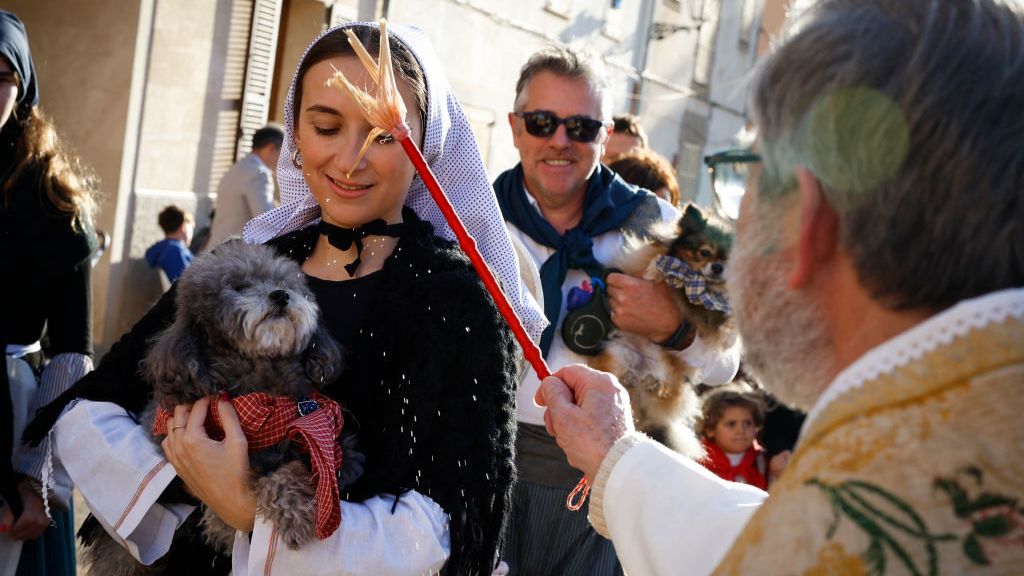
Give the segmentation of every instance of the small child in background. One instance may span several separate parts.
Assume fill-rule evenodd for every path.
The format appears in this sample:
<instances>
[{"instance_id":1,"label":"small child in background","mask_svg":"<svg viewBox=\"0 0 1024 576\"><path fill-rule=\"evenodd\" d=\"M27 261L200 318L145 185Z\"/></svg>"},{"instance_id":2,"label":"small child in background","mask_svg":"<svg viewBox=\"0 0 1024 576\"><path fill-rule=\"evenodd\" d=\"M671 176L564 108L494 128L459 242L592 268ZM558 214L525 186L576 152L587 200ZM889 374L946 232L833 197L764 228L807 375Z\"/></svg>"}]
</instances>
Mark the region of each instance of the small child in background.
<instances>
[{"instance_id":1,"label":"small child in background","mask_svg":"<svg viewBox=\"0 0 1024 576\"><path fill-rule=\"evenodd\" d=\"M174 282L188 266L192 262L193 256L188 247L194 230L194 220L191 214L171 205L163 209L158 216L158 223L165 234L165 238L149 247L144 255L150 267L158 267L163 270L170 282Z\"/></svg>"},{"instance_id":2,"label":"small child in background","mask_svg":"<svg viewBox=\"0 0 1024 576\"><path fill-rule=\"evenodd\" d=\"M767 471L764 451L755 438L765 422L765 404L756 392L730 386L717 389L708 394L704 400L701 431L703 445L708 455L699 462L722 479L753 485L763 490L767 489Z\"/></svg>"}]
</instances>

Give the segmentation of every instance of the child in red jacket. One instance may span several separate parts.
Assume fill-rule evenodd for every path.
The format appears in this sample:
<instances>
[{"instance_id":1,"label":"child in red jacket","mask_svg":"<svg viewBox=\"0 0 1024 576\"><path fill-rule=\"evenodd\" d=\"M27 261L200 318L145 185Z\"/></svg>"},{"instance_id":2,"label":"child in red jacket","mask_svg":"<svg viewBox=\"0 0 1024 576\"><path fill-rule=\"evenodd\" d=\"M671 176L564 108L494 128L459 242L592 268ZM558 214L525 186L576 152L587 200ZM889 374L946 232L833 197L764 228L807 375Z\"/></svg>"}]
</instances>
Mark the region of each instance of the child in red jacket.
<instances>
[{"instance_id":1,"label":"child in red jacket","mask_svg":"<svg viewBox=\"0 0 1024 576\"><path fill-rule=\"evenodd\" d=\"M755 439L764 422L765 406L762 399L754 392L748 392L732 387L724 387L709 394L703 402L702 433L702 442L708 455L700 463L723 479L752 485L762 489L767 489L766 461L763 449Z\"/></svg>"}]
</instances>

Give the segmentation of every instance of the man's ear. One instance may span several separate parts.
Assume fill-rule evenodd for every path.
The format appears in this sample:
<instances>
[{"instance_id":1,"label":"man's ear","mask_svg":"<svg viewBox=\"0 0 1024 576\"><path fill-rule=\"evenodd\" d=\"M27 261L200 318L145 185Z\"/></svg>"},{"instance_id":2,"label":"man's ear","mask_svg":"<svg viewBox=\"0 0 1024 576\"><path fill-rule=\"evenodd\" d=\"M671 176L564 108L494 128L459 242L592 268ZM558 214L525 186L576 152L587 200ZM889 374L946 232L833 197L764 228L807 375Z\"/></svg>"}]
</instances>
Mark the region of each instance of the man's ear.
<instances>
[{"instance_id":1,"label":"man's ear","mask_svg":"<svg viewBox=\"0 0 1024 576\"><path fill-rule=\"evenodd\" d=\"M520 128L517 124L517 120L518 118L514 112L508 112L508 120L513 138L513 142L516 149L519 149L519 144Z\"/></svg>"},{"instance_id":2,"label":"man's ear","mask_svg":"<svg viewBox=\"0 0 1024 576\"><path fill-rule=\"evenodd\" d=\"M821 265L834 256L838 248L839 222L838 216L828 202L815 175L804 167L798 167L795 171L799 197L799 233L796 246L796 265L790 275L789 282L790 288L797 289L807 286L812 280L816 272L820 270Z\"/></svg>"}]
</instances>

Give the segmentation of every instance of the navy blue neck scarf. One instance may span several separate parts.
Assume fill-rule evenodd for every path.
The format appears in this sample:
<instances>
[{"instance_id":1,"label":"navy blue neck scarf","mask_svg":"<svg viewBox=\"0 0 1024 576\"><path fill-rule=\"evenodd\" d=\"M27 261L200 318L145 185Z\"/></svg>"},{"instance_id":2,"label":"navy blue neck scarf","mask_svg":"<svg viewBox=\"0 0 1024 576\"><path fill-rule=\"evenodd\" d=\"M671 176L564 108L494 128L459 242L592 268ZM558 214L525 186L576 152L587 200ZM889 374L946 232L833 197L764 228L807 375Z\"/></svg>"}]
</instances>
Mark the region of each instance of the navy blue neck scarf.
<instances>
[{"instance_id":1,"label":"navy blue neck scarf","mask_svg":"<svg viewBox=\"0 0 1024 576\"><path fill-rule=\"evenodd\" d=\"M581 269L591 276L604 277L604 267L594 258L592 238L619 228L651 193L628 184L606 166L600 165L587 182L581 221L561 236L543 217L539 210L529 201L523 180L523 170L520 164L500 175L494 184L498 202L505 219L540 244L553 248L555 252L539 268L543 288L545 314L550 323L542 334L540 347L545 357L549 351L562 304L562 286L569 268Z\"/></svg>"}]
</instances>

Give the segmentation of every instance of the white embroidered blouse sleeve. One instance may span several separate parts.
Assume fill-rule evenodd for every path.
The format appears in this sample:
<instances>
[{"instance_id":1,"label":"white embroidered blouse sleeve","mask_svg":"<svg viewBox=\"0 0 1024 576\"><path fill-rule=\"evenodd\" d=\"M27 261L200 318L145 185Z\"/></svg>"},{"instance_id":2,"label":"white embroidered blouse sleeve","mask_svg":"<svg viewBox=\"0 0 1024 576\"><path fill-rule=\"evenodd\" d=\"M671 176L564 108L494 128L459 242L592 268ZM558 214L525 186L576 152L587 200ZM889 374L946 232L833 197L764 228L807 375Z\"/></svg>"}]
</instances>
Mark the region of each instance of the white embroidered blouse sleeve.
<instances>
[{"instance_id":1,"label":"white embroidered blouse sleeve","mask_svg":"<svg viewBox=\"0 0 1024 576\"><path fill-rule=\"evenodd\" d=\"M698 335L689 347L679 352L680 357L689 365L701 370L701 381L706 384L715 386L727 383L734 379L739 369L741 351L741 345L739 339L735 338L730 346L724 349L706 344Z\"/></svg>"},{"instance_id":2,"label":"white embroidered blouse sleeve","mask_svg":"<svg viewBox=\"0 0 1024 576\"><path fill-rule=\"evenodd\" d=\"M155 501L176 475L174 468L164 457L162 450L123 408L113 403L80 400L70 406L58 420L53 430L55 457L63 466L89 506L93 514L116 540L123 543L134 557L147 566L165 554L169 548L175 531L195 507L183 504L166 506Z\"/></svg>"},{"instance_id":3,"label":"white embroidered blouse sleeve","mask_svg":"<svg viewBox=\"0 0 1024 576\"><path fill-rule=\"evenodd\" d=\"M251 576L300 574L322 576L389 575L417 575L432 574L440 570L450 554L450 544L447 515L441 507L429 498L413 490L402 495L396 504L394 495L380 495L359 503L341 501L341 527L326 540L315 540L296 550L289 549L278 537L273 525L257 515L252 535L237 532L233 553L233 574Z\"/></svg>"},{"instance_id":4,"label":"white embroidered blouse sleeve","mask_svg":"<svg viewBox=\"0 0 1024 576\"><path fill-rule=\"evenodd\" d=\"M86 355L78 353L62 353L55 356L48 364L42 375L39 390L28 413L35 414L37 410L51 402L83 376L93 369L92 359ZM16 471L43 482L46 450L50 449L48 437L39 446L31 447L24 445L18 446L15 452L14 465ZM58 465L54 467L54 475L49 483L56 499L61 506L67 507L71 501L72 485L62 467Z\"/></svg>"},{"instance_id":5,"label":"white embroidered blouse sleeve","mask_svg":"<svg viewBox=\"0 0 1024 576\"><path fill-rule=\"evenodd\" d=\"M669 450L651 440L637 434L621 439L612 449L598 473L592 496L600 505L591 505L591 522L598 531L611 538L624 569L628 574L669 575L709 575L721 560L750 518L767 496L765 492L751 486L722 480L700 465Z\"/></svg>"}]
</instances>

